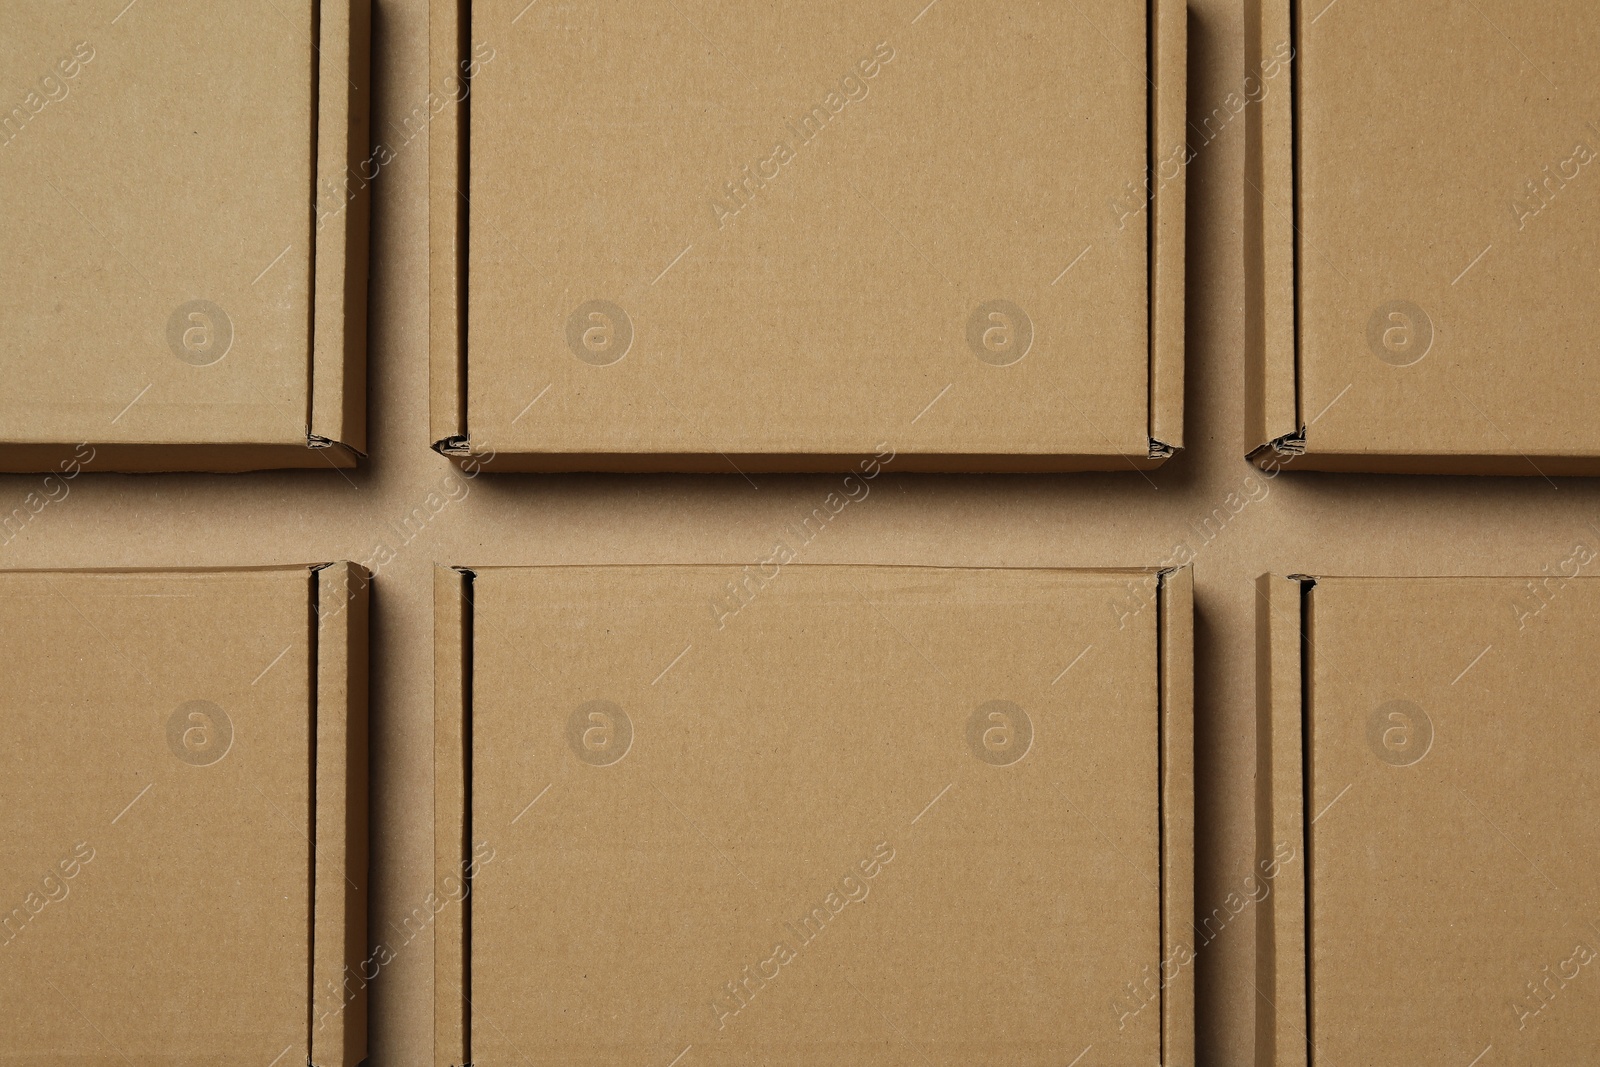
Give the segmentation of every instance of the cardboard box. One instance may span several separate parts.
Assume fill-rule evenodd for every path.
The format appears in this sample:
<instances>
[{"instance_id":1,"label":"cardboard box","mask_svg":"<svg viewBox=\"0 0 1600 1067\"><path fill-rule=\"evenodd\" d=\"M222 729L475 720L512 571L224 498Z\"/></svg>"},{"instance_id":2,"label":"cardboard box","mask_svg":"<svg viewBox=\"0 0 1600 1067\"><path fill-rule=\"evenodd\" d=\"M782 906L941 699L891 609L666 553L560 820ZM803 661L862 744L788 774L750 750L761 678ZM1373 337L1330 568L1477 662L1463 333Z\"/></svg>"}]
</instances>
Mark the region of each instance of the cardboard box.
<instances>
[{"instance_id":1,"label":"cardboard box","mask_svg":"<svg viewBox=\"0 0 1600 1067\"><path fill-rule=\"evenodd\" d=\"M1600 1061L1600 830L1595 820L1600 736L1593 651L1600 632L1600 583L1566 567L1537 578L1261 578L1258 584L1259 861L1277 872L1273 891L1257 910L1258 1067L1345 1065L1581 1064Z\"/></svg>"},{"instance_id":2,"label":"cardboard box","mask_svg":"<svg viewBox=\"0 0 1600 1067\"><path fill-rule=\"evenodd\" d=\"M365 997L357 976L366 957L366 580L359 567L339 565L203 572L0 572L0 596L7 624L0 632L0 702L13 741L0 761L0 807L7 830L0 840L0 1062L10 1067L196 1067L200 1065L355 1067L366 1055Z\"/></svg>"},{"instance_id":3,"label":"cardboard box","mask_svg":"<svg viewBox=\"0 0 1600 1067\"><path fill-rule=\"evenodd\" d=\"M1128 0L1082 9L1013 0L958 4L830 3L797 16L733 0L647 0L622 8L592 0L481 0L433 5L431 55L432 427L438 450L461 461L494 457L493 470L840 470L889 445L903 470L1122 470L1154 467L1182 446L1186 44L1183 0Z\"/></svg>"},{"instance_id":4,"label":"cardboard box","mask_svg":"<svg viewBox=\"0 0 1600 1067\"><path fill-rule=\"evenodd\" d=\"M436 875L442 893L436 927L436 1064L683 1062L687 1064L1068 1064L1092 1047L1096 1064L1193 1063L1192 912L1192 615L1190 573L792 565L766 577L717 566L594 566L439 570L436 585Z\"/></svg>"},{"instance_id":5,"label":"cardboard box","mask_svg":"<svg viewBox=\"0 0 1600 1067\"><path fill-rule=\"evenodd\" d=\"M1251 365L1248 444L1257 462L1313 470L1531 475L1600 474L1600 425L1590 400L1600 389L1600 361L1593 356L1600 320L1593 280L1600 267L1599 80L1593 77L1593 56L1600 47L1600 7L1584 2L1405 0L1380 5L1309 0L1250 0L1248 69L1291 66L1292 92L1272 93L1251 109L1245 207Z\"/></svg>"},{"instance_id":6,"label":"cardboard box","mask_svg":"<svg viewBox=\"0 0 1600 1067\"><path fill-rule=\"evenodd\" d=\"M0 240L0 471L54 473L77 467L127 471L352 466L365 445L367 184L376 174L367 155L370 0L277 0L262 8L195 0L123 5L74 0L46 5L6 4L0 18Z\"/></svg>"}]
</instances>

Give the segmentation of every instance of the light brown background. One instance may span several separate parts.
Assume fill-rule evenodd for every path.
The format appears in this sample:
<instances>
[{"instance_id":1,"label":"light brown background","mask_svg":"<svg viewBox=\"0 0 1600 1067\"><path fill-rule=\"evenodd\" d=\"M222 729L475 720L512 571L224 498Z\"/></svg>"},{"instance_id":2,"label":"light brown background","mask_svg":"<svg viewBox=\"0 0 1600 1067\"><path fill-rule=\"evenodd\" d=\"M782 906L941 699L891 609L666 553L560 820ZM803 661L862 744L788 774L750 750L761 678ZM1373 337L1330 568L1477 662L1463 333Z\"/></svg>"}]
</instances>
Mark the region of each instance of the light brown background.
<instances>
[{"instance_id":1,"label":"light brown background","mask_svg":"<svg viewBox=\"0 0 1600 1067\"><path fill-rule=\"evenodd\" d=\"M376 185L371 296L371 462L347 477L335 471L236 476L84 476L0 552L0 567L181 566L299 562L343 557L370 560L381 543L398 554L379 570L373 600L374 940L400 941L394 926L431 890L431 585L433 563L754 562L768 554L775 534L822 501L836 477L582 477L484 476L405 545L396 524L453 476L449 465L426 446L426 139L406 141L398 121L426 102L426 0L377 0L375 136L401 146ZM1565 560L1575 540L1600 545L1600 488L1590 482L1290 475L1265 483L1243 458L1242 170L1245 124L1242 114L1227 123L1190 165L1188 451L1152 475L951 478L884 475L864 503L850 505L803 554L805 561L1066 566L1145 565L1165 560L1185 541L1196 549L1197 653L1198 909L1205 915L1242 886L1253 865L1253 575L1266 570L1338 573L1532 573ZM1216 1067L1250 1063L1255 994L1252 984L1253 916L1245 913L1198 955L1200 1063ZM374 1067L421 1067L431 1062L432 972L429 944L421 939L401 949L374 986L371 1052ZM1190 111L1195 120L1223 106L1243 83L1242 10L1238 0L1190 0ZM1250 484L1266 487L1207 539L1198 525ZM1318 30L1338 18L1382 18L1380 0L1339 0ZM0 514L19 504L40 478L0 476Z\"/></svg>"}]
</instances>

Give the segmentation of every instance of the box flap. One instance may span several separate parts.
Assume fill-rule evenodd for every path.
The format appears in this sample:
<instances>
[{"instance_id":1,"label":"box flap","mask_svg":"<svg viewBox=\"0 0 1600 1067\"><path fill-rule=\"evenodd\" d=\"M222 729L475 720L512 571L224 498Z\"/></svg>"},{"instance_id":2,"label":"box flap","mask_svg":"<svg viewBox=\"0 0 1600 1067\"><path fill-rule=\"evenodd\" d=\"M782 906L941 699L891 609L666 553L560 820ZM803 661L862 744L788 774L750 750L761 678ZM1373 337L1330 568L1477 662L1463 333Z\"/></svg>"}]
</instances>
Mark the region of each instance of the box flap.
<instances>
[{"instance_id":1,"label":"box flap","mask_svg":"<svg viewBox=\"0 0 1600 1067\"><path fill-rule=\"evenodd\" d=\"M318 5L320 20L317 139L317 169L312 404L308 437L325 442L339 442L358 453L366 451L367 279L371 176L370 145L371 0L325 0Z\"/></svg>"},{"instance_id":2,"label":"box flap","mask_svg":"<svg viewBox=\"0 0 1600 1067\"><path fill-rule=\"evenodd\" d=\"M1252 457L1261 462L1297 455L1303 442L1296 372L1293 117L1294 83L1297 69L1290 3L1285 0L1245 0L1246 69L1288 83L1283 90L1264 94L1246 113L1246 137L1244 229L1246 289L1246 342L1247 362L1246 435Z\"/></svg>"},{"instance_id":3,"label":"box flap","mask_svg":"<svg viewBox=\"0 0 1600 1067\"><path fill-rule=\"evenodd\" d=\"M1150 223L1151 255L1150 320L1151 324L1150 421L1151 455L1169 455L1183 447L1183 406L1184 402L1187 166L1190 161L1187 122L1187 5L1184 0L1154 0L1150 36L1151 117L1149 123L1151 141L1147 179L1152 190Z\"/></svg>"},{"instance_id":4,"label":"box flap","mask_svg":"<svg viewBox=\"0 0 1600 1067\"><path fill-rule=\"evenodd\" d=\"M435 1064L439 1067L461 1067L469 1063L470 981L466 950L469 932L470 880L465 877L473 847L470 822L470 693L472 641L471 573L440 566L434 571L434 678L435 682L434 839L435 870L441 884L463 886L459 907L444 909L433 919L435 986L434 1034Z\"/></svg>"},{"instance_id":5,"label":"box flap","mask_svg":"<svg viewBox=\"0 0 1600 1067\"><path fill-rule=\"evenodd\" d=\"M1310 583L1266 574L1257 580L1256 691L1258 718L1257 751L1257 873L1268 880L1271 890L1256 904L1256 1067L1308 1067L1306 936L1306 843L1303 790L1302 707L1302 604Z\"/></svg>"},{"instance_id":6,"label":"box flap","mask_svg":"<svg viewBox=\"0 0 1600 1067\"><path fill-rule=\"evenodd\" d=\"M317 631L315 874L313 989L311 1056L313 1067L357 1067L367 1056L367 983L374 977L367 947L368 836L368 573L355 563L343 562L316 569L315 612Z\"/></svg>"},{"instance_id":7,"label":"box flap","mask_svg":"<svg viewBox=\"0 0 1600 1067\"><path fill-rule=\"evenodd\" d=\"M429 410L430 440L446 455L464 455L466 438L465 363L465 298L468 203L466 196L466 122L471 76L475 71L470 34L470 8L466 0L439 0L428 5L429 32L428 63L431 119L428 124L429 280Z\"/></svg>"}]
</instances>

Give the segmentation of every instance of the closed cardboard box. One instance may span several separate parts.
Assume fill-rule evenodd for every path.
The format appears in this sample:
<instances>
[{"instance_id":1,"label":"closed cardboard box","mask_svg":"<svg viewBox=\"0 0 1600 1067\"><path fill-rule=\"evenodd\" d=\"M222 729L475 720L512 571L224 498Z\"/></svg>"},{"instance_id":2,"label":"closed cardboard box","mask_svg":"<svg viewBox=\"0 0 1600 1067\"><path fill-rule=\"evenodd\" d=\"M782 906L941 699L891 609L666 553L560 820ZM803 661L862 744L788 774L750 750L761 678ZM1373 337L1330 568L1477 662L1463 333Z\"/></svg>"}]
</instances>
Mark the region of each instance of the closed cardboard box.
<instances>
[{"instance_id":1,"label":"closed cardboard box","mask_svg":"<svg viewBox=\"0 0 1600 1067\"><path fill-rule=\"evenodd\" d=\"M1251 383L1248 444L1261 464L1313 470L1543 475L1600 473L1600 361L1595 358L1600 308L1593 296L1600 263L1600 85L1592 58L1600 48L1600 8L1587 0L1398 0L1385 4L1323 0L1250 0L1250 69L1293 91L1272 91L1252 107L1246 197Z\"/></svg>"},{"instance_id":2,"label":"closed cardboard box","mask_svg":"<svg viewBox=\"0 0 1600 1067\"><path fill-rule=\"evenodd\" d=\"M436 924L437 1064L773 1064L1181 1064L1192 1063L1192 613L1189 573L794 565L766 577L715 566L583 566L439 571L436 587L436 844L441 903Z\"/></svg>"},{"instance_id":3,"label":"closed cardboard box","mask_svg":"<svg viewBox=\"0 0 1600 1067\"><path fill-rule=\"evenodd\" d=\"M234 470L268 467L350 467L365 448L366 185L377 175L366 155L370 0L279 0L260 6L183 0L123 5L73 0L48 4L6 3L0 14L0 245L0 471L59 472L72 462L91 470Z\"/></svg>"},{"instance_id":4,"label":"closed cardboard box","mask_svg":"<svg viewBox=\"0 0 1600 1067\"><path fill-rule=\"evenodd\" d=\"M1594 648L1600 637L1600 581L1574 576L1592 557L1533 578L1261 578L1259 585L1259 857L1278 873L1273 891L1258 912L1258 1067L1413 1064L1427 1067L1600 1063L1600 831L1593 814L1600 805L1600 719L1595 710Z\"/></svg>"},{"instance_id":5,"label":"closed cardboard box","mask_svg":"<svg viewBox=\"0 0 1600 1067\"><path fill-rule=\"evenodd\" d=\"M833 0L798 12L728 0L650 0L621 7L595 1L481 0L433 5L431 158L433 435L443 453L464 460L493 456L495 470L824 470L892 446L905 470L1058 470L1151 468L1182 445L1185 15L1182 2L1077 5L998 0L956 4Z\"/></svg>"},{"instance_id":6,"label":"closed cardboard box","mask_svg":"<svg viewBox=\"0 0 1600 1067\"><path fill-rule=\"evenodd\" d=\"M0 891L0 1062L10 1067L166 1067L302 1065L353 1067L365 1057L366 1021L362 974L366 937L366 583L358 567L337 565L209 572L0 572L0 702L11 741L0 761Z\"/></svg>"}]
</instances>

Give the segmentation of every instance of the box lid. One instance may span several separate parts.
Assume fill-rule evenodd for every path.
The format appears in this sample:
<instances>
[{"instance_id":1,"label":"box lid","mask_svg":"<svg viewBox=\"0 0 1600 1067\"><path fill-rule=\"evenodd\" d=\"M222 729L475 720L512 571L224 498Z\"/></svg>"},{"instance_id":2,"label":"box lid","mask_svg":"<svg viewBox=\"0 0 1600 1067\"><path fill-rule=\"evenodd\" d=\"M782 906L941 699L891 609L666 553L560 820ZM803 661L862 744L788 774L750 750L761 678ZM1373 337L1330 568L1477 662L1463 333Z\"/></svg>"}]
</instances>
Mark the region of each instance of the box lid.
<instances>
[{"instance_id":1,"label":"box lid","mask_svg":"<svg viewBox=\"0 0 1600 1067\"><path fill-rule=\"evenodd\" d=\"M188 0L110 10L103 4L75 1L50 5L8 5L0 15L0 73L10 95L0 106L0 207L8 221L1 237L0 360L7 386L0 400L0 470L48 470L77 443L97 446L101 469L228 469L251 466L350 465L364 441L365 195L331 220L313 212L319 174L343 187L352 146L364 142L366 24L361 0L341 4L291 0L260 10Z\"/></svg>"},{"instance_id":2,"label":"box lid","mask_svg":"<svg viewBox=\"0 0 1600 1067\"><path fill-rule=\"evenodd\" d=\"M8 830L0 843L5 898L0 906L0 998L0 1062L18 1065L305 1064L353 1066L365 1055L364 1001L356 995L313 1017L313 984L341 986L364 941L365 820L365 591L356 569L345 563L328 568L182 573L0 572L0 596L9 623L0 634L5 720L14 742L0 758L0 803Z\"/></svg>"},{"instance_id":3,"label":"box lid","mask_svg":"<svg viewBox=\"0 0 1600 1067\"><path fill-rule=\"evenodd\" d=\"M1180 1063L1193 1035L1186 971L1157 979L1192 910L1187 571L1165 584L1156 573L791 565L734 601L738 569L707 566L560 567L443 572L440 585L439 851L442 872L471 870L470 895L440 918L439 1063L494 1065L536 1060L802 1064L829 1060L884 1063L1068 1063L1093 1046L1098 1062ZM1146 609L1118 613L1141 590Z\"/></svg>"},{"instance_id":4,"label":"box lid","mask_svg":"<svg viewBox=\"0 0 1600 1067\"><path fill-rule=\"evenodd\" d=\"M1161 3L1153 26L1145 3L1102 5L1089 15L1068 5L829 3L801 18L717 0L656 0L622 9L589 1L533 6L511 0L479 0L467 26L435 25L435 45L474 73L460 118L471 130L454 157L440 143L434 204L444 225L461 206L468 220L463 304L448 285L433 297L441 318L464 313L467 362L459 365L460 332L435 335L437 372L462 382L435 394L445 451L496 455L496 469L820 469L890 444L904 457L943 456L942 466L1128 468L1166 457L1181 440L1183 5ZM461 246L435 230L436 270L448 271ZM1156 145L1173 157L1156 182Z\"/></svg>"},{"instance_id":5,"label":"box lid","mask_svg":"<svg viewBox=\"0 0 1600 1067\"><path fill-rule=\"evenodd\" d=\"M1290 251L1263 250L1269 302L1293 301L1294 319L1274 314L1266 337L1267 377L1293 378L1293 392L1268 384L1271 405L1250 446L1287 437L1272 459L1302 468L1523 474L1600 473L1600 415L1588 401L1600 386L1594 339L1600 325L1592 281L1600 267L1600 82L1591 76L1600 37L1600 8L1584 3L1525 4L1510 0L1409 0L1381 5L1304 3L1291 30L1287 0L1269 0L1263 50L1293 39L1295 75L1293 115L1279 100L1251 117L1269 133L1255 192L1268 236Z\"/></svg>"},{"instance_id":6,"label":"box lid","mask_svg":"<svg viewBox=\"0 0 1600 1067\"><path fill-rule=\"evenodd\" d=\"M1316 1050L1309 1063L1468 1064L1479 1058L1506 1063L1583 1063L1600 1054L1600 831L1592 818L1600 793L1594 770L1600 749L1592 649L1600 629L1600 583L1586 578L1319 578L1306 583L1298 620L1305 642L1299 669L1305 697L1279 700L1275 747L1304 747L1303 802L1295 794L1301 783L1272 780L1272 807L1303 810L1309 877L1303 933L1295 937L1293 917L1278 925L1277 963L1292 972L1301 953L1310 1009L1279 1016L1279 1036L1296 1050L1266 1064L1304 1063L1307 1039ZM1273 676L1294 674L1292 650L1284 646L1270 663ZM1279 889L1277 908L1292 908L1297 897Z\"/></svg>"}]
</instances>

